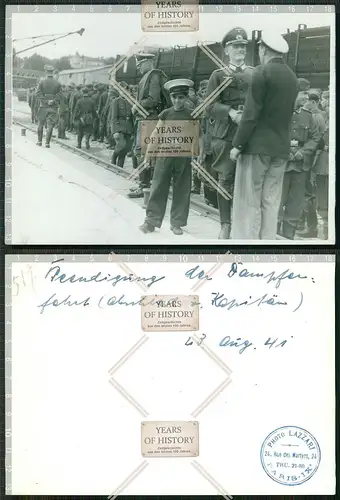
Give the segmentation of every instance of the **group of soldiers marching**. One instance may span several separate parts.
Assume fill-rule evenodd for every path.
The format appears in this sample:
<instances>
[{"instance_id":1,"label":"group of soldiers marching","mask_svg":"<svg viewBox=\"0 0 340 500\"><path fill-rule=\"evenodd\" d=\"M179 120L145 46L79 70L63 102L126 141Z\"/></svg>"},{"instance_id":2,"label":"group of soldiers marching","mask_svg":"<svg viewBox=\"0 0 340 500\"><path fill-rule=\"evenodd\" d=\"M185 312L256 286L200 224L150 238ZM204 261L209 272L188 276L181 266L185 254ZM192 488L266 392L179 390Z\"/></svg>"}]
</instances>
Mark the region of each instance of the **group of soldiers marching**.
<instances>
[{"instance_id":1,"label":"group of soldiers marching","mask_svg":"<svg viewBox=\"0 0 340 500\"><path fill-rule=\"evenodd\" d=\"M139 86L130 86L124 82L118 82L122 91L117 90L117 85L90 84L86 85L61 85L55 77L52 66L45 67L46 78L39 82L37 89L31 89L29 100L33 121L38 123L38 146L42 145L43 131L46 127L46 147L50 146L53 128L57 127L59 139L67 139L66 132L77 132L77 147L81 148L84 137L86 149L90 149L90 140L107 143L107 147L113 150L112 163L123 168L126 156L131 156L134 169L141 165L138 185L127 194L131 198L143 198L148 191L145 222L139 228L147 233L162 225L170 187L172 183L171 231L178 235L183 233L182 229L188 222L190 196L203 193L206 203L218 209L220 217L219 239L233 238L242 224L253 228L254 222L240 215L257 188L235 185L236 165L243 146L234 143L243 136L240 125L245 105L247 103L247 116L252 114L251 105L255 108L259 106L254 97L253 68L245 64L248 35L242 28L233 28L223 38L222 45L229 60L224 68L214 71L209 80L202 80L195 92L193 81L185 79L169 80L163 71L155 68L155 55L143 53L136 55L136 63L141 75ZM328 204L329 90L312 90L307 79L297 79L285 64L290 91L289 97L293 108L288 117L290 130L290 153L282 153L283 168L272 210L270 206L265 209L276 220L274 233L293 240L297 234L309 238L318 236L318 219L322 219L323 237L328 240ZM205 175L192 168L191 159L171 158L150 158L141 148L141 129L143 120L190 120L192 111L203 103L203 110L198 116L200 123L200 153L197 159ZM270 67L273 73L288 49L284 40L274 34L262 39L263 59L274 62ZM267 148L271 130L267 128L268 134L263 133L263 152ZM249 89L253 83L253 94L249 97ZM229 82L218 92L226 78ZM140 110L147 111L147 119ZM275 101L269 104L275 110ZM258 89L260 99L265 98ZM214 99L207 100L214 93ZM262 239L272 239L269 235Z\"/></svg>"}]
</instances>

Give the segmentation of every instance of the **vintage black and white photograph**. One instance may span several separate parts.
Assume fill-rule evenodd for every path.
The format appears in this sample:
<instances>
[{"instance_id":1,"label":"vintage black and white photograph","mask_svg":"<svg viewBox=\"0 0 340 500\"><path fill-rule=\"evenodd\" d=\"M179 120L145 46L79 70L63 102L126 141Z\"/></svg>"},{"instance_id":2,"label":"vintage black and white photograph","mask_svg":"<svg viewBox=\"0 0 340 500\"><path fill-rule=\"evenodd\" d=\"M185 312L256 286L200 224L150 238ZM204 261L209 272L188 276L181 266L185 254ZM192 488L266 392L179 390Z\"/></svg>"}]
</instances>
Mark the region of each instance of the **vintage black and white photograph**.
<instances>
[{"instance_id":1,"label":"vintage black and white photograph","mask_svg":"<svg viewBox=\"0 0 340 500\"><path fill-rule=\"evenodd\" d=\"M7 244L136 245L330 244L335 242L335 15L333 6L245 6L239 11L233 6L201 6L193 31L179 29L181 19L190 15L174 16L172 29L144 30L140 6L119 8L114 6L63 6L17 6L7 6L6 45L7 58L6 77L6 141L12 145L7 147L6 167L7 197L12 201L6 204L6 240Z\"/></svg>"}]
</instances>

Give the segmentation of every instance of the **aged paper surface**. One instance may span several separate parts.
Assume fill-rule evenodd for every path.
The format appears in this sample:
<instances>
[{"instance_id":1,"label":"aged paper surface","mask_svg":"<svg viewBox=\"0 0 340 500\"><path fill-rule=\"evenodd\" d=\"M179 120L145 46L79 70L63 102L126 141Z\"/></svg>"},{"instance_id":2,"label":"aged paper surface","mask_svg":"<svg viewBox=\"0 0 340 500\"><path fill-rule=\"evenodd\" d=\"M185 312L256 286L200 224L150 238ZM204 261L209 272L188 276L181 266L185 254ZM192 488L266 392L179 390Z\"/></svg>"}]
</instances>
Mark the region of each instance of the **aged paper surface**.
<instances>
[{"instance_id":1,"label":"aged paper surface","mask_svg":"<svg viewBox=\"0 0 340 500\"><path fill-rule=\"evenodd\" d=\"M141 429L142 455L147 458L168 457L172 457L176 458L183 457L194 457L199 455L199 427L198 422L164 421L166 422L142 422Z\"/></svg>"},{"instance_id":2,"label":"aged paper surface","mask_svg":"<svg viewBox=\"0 0 340 500\"><path fill-rule=\"evenodd\" d=\"M7 401L7 447L12 450L7 481L17 495L225 495L286 495L292 491L297 495L335 494L335 378L334 361L335 309L334 286L335 258L331 255L217 255L187 256L171 255L147 256L110 256L56 255L26 255L6 257L6 313L6 360ZM166 312L172 310L173 298L184 302L178 310L190 309L190 300L199 298L199 330L142 330L141 311L156 312L155 305L145 306L150 297L164 303ZM158 438L195 437L190 443L172 441L158 444ZM199 451L197 433L177 422L199 425ZM244 415L251 415L244 428ZM181 425L181 433L172 430ZM173 460L178 453L182 460ZM162 460L152 460L158 454Z\"/></svg>"},{"instance_id":3,"label":"aged paper surface","mask_svg":"<svg viewBox=\"0 0 340 500\"><path fill-rule=\"evenodd\" d=\"M177 296L165 295L160 296L148 296L142 297L141 311L142 327L142 331L197 331L199 328L199 297L195 295L186 296L182 295Z\"/></svg>"}]
</instances>

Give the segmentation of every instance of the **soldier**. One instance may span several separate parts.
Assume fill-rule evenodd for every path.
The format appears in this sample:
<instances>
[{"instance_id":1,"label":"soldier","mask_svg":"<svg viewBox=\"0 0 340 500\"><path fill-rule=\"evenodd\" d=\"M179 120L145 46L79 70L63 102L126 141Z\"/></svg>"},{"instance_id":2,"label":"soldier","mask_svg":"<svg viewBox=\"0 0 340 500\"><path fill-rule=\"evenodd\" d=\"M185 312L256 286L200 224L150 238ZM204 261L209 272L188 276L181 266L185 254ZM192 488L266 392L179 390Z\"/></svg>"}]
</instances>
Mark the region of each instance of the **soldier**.
<instances>
[{"instance_id":1,"label":"soldier","mask_svg":"<svg viewBox=\"0 0 340 500\"><path fill-rule=\"evenodd\" d=\"M104 141L104 137L106 137L106 120L103 119L103 111L105 107L108 97L108 90L107 86L103 86L102 88L102 92L100 96L98 106L99 128L99 142L103 142Z\"/></svg>"},{"instance_id":2,"label":"soldier","mask_svg":"<svg viewBox=\"0 0 340 500\"><path fill-rule=\"evenodd\" d=\"M68 122L69 116L69 110L68 103L69 95L68 93L65 85L63 85L62 88L61 97L58 114L59 114L58 129L58 138L61 139L67 140L68 139L65 134L66 128Z\"/></svg>"},{"instance_id":3,"label":"soldier","mask_svg":"<svg viewBox=\"0 0 340 500\"><path fill-rule=\"evenodd\" d=\"M45 125L47 126L46 139L46 147L49 148L54 126L57 124L58 116L58 108L61 97L61 84L53 78L54 67L45 65L46 78L40 82L36 94L36 96L39 102L38 123L38 138L37 145L42 147L43 130Z\"/></svg>"},{"instance_id":4,"label":"soldier","mask_svg":"<svg viewBox=\"0 0 340 500\"><path fill-rule=\"evenodd\" d=\"M93 101L89 96L88 88L85 87L82 92L83 92L83 96L77 102L74 112L74 119L76 126L77 124L78 132L77 138L78 140L77 148L81 150L81 145L83 137L85 136L86 144L86 149L90 149L90 138L94 121L97 115L96 107Z\"/></svg>"},{"instance_id":5,"label":"soldier","mask_svg":"<svg viewBox=\"0 0 340 500\"><path fill-rule=\"evenodd\" d=\"M110 87L109 92L108 98L103 112L104 118L106 121L106 132L107 148L113 150L114 148L114 141L112 129L112 105L113 101L117 98L119 94L118 93L114 87Z\"/></svg>"},{"instance_id":6,"label":"soldier","mask_svg":"<svg viewBox=\"0 0 340 500\"><path fill-rule=\"evenodd\" d=\"M192 101L195 107L199 105L203 102L206 95L207 90L208 80L204 80L200 82L196 100L195 103ZM192 194L200 194L201 190L201 180L196 170L193 170L193 185L191 190ZM200 120L201 129L200 140L201 138L200 144L201 142L201 150L203 147L204 141L205 127L205 123L206 117L202 117ZM201 154L201 161L203 161L203 157Z\"/></svg>"},{"instance_id":7,"label":"soldier","mask_svg":"<svg viewBox=\"0 0 340 500\"><path fill-rule=\"evenodd\" d=\"M186 226L189 212L190 202L191 173L191 157L173 156L168 157L158 156L156 160L150 195L146 210L146 216L144 224L140 227L141 231L145 233L153 232L156 227L160 228L164 218L169 192L171 180L173 181L172 200L170 216L170 228L175 235L183 235L182 227ZM166 83L165 88L169 91L173 106L161 112L159 116L159 121L156 127L166 126L167 122L171 122L175 120L192 120L191 112L185 106L185 102L190 88L193 84L192 80L182 79L176 79Z\"/></svg>"},{"instance_id":8,"label":"soldier","mask_svg":"<svg viewBox=\"0 0 340 500\"><path fill-rule=\"evenodd\" d=\"M93 127L93 140L96 141L98 140L99 132L99 117L98 113L99 101L101 94L100 89L101 91L101 87L99 84L95 84L94 87L94 93L92 97L92 99L95 104L95 105L97 112L97 117L94 122Z\"/></svg>"},{"instance_id":9,"label":"soldier","mask_svg":"<svg viewBox=\"0 0 340 500\"><path fill-rule=\"evenodd\" d=\"M31 110L31 119L32 123L35 123L34 113L35 97L35 87L31 87L29 90L28 99L28 103Z\"/></svg>"},{"instance_id":10,"label":"soldier","mask_svg":"<svg viewBox=\"0 0 340 500\"><path fill-rule=\"evenodd\" d=\"M115 142L114 152L112 158L112 164L116 164L122 168L123 168L126 155L131 149L131 137L133 130L132 114L131 110L132 106L123 96L119 95L116 99L113 100L112 107L112 130ZM120 82L120 86L127 90L128 86L126 82Z\"/></svg>"},{"instance_id":11,"label":"soldier","mask_svg":"<svg viewBox=\"0 0 340 500\"><path fill-rule=\"evenodd\" d=\"M229 31L222 40L222 45L229 58L229 63L225 70L219 69L213 72L208 82L207 95L211 94L230 76L232 81L214 100L212 104L208 106L206 110L208 117L212 119L211 126L211 137L212 167L218 174L218 183L229 195L233 196L236 164L230 159L230 152L232 148L232 142L242 115L242 111L253 69L245 64L246 50L248 41L247 34L244 29L238 27ZM218 192L217 196L221 228L218 239L226 239L230 238L232 203L224 194Z\"/></svg>"},{"instance_id":12,"label":"soldier","mask_svg":"<svg viewBox=\"0 0 340 500\"><path fill-rule=\"evenodd\" d=\"M79 83L75 88L73 92L71 93L69 103L70 126L70 128L71 133L74 129L74 112L77 102L82 96L82 92L81 91L82 87Z\"/></svg>"},{"instance_id":13,"label":"soldier","mask_svg":"<svg viewBox=\"0 0 340 500\"><path fill-rule=\"evenodd\" d=\"M312 166L315 152L321 136L319 133L311 112L304 107L305 94L300 92L296 99L291 128L291 138L289 159L287 164L283 182L281 204L279 214L278 233L288 239L294 239L300 218L304 203L307 176Z\"/></svg>"},{"instance_id":14,"label":"soldier","mask_svg":"<svg viewBox=\"0 0 340 500\"><path fill-rule=\"evenodd\" d=\"M307 228L298 234L304 238L316 238L318 235L317 201L316 190L316 186L311 180L311 171L309 171L307 175L306 181L305 202L302 217L302 221L307 221ZM324 135L326 128L324 113L319 107L320 101L320 94L316 91L310 90L307 95L307 99L304 107L311 112L319 132L320 138Z\"/></svg>"},{"instance_id":15,"label":"soldier","mask_svg":"<svg viewBox=\"0 0 340 500\"><path fill-rule=\"evenodd\" d=\"M137 67L143 76L138 85L137 100L140 104L149 114L147 120L155 120L161 111L170 104L168 96L164 89L164 85L168 78L163 71L154 68L155 54L139 53L136 57L136 61ZM139 114L136 106L132 106L132 113L135 118L135 134L134 153L136 157L139 166L143 161L140 144L141 122L144 118ZM144 196L143 189L150 187L152 176L152 168L142 170L139 177L139 187L128 194L129 198L141 198Z\"/></svg>"},{"instance_id":16,"label":"soldier","mask_svg":"<svg viewBox=\"0 0 340 500\"><path fill-rule=\"evenodd\" d=\"M316 183L317 209L320 216L323 222L323 238L328 241L328 206L329 202L328 198L329 190L329 100L323 102L323 109L326 120L325 125L326 125L326 129L318 145L316 156L312 170L312 176L311 180L312 184Z\"/></svg>"}]
</instances>

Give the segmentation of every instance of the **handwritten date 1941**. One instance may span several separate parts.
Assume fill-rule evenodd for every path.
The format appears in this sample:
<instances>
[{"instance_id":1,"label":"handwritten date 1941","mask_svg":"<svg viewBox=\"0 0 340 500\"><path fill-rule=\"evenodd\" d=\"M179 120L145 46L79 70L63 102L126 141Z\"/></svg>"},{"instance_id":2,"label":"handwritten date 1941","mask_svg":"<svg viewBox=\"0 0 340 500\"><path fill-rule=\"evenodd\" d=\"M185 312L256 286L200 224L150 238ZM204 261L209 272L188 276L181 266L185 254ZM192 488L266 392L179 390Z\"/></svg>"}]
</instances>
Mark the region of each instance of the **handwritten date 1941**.
<instances>
[{"instance_id":1,"label":"handwritten date 1941","mask_svg":"<svg viewBox=\"0 0 340 500\"><path fill-rule=\"evenodd\" d=\"M234 341L230 336L226 336L218 343L219 347L233 347L238 349L239 354L243 354L244 351L252 346L253 346L253 350L257 350L253 343L248 340L244 340L240 338L236 338ZM287 340L272 339L270 337L262 344L270 349L279 347L283 347L287 344ZM202 334L200 338L196 337L195 338L191 337L188 338L185 344L187 346L193 345L194 343L200 346L206 338L206 334Z\"/></svg>"}]
</instances>

